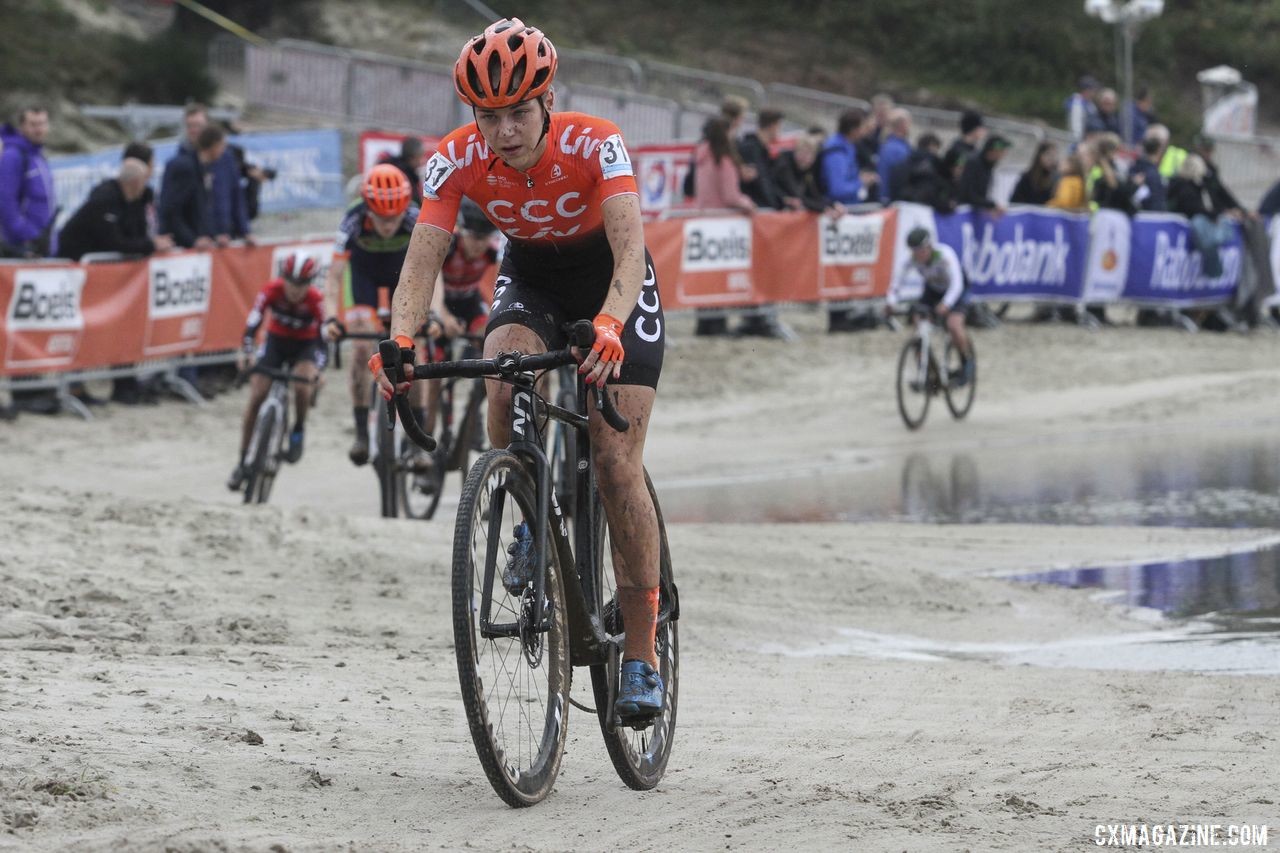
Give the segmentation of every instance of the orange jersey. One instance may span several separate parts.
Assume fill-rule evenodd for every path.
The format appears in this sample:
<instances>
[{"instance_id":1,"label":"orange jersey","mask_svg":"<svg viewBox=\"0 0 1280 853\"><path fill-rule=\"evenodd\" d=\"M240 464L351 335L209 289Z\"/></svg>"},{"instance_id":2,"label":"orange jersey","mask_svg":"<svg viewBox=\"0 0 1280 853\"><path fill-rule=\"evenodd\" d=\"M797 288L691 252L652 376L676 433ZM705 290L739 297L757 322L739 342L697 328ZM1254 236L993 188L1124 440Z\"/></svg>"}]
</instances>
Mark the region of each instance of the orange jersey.
<instances>
[{"instance_id":1,"label":"orange jersey","mask_svg":"<svg viewBox=\"0 0 1280 853\"><path fill-rule=\"evenodd\" d=\"M627 193L638 194L634 171L619 130L614 123L579 112L552 113L545 151L537 164L526 172L514 170L489 150L475 122L446 135L424 168L424 199L418 221L452 233L463 194L475 201L490 219L514 243L536 251L597 242L603 235L602 203L609 198Z\"/></svg>"}]
</instances>

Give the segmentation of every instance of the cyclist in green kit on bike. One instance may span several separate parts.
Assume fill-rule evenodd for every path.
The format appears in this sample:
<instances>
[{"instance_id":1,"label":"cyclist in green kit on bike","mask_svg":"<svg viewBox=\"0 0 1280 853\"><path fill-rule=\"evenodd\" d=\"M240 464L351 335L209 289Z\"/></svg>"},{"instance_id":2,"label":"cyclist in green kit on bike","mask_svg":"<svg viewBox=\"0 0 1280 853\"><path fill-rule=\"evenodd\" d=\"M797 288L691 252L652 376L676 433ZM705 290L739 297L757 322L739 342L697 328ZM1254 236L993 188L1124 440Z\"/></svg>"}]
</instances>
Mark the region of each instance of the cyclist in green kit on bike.
<instances>
[{"instance_id":1,"label":"cyclist in green kit on bike","mask_svg":"<svg viewBox=\"0 0 1280 853\"><path fill-rule=\"evenodd\" d=\"M605 391L632 426L623 433L608 427L598 411L591 411L590 438L614 552L614 571L626 635L617 713L630 717L656 714L664 693L654 644L659 605L659 532L643 469L643 450L663 357L664 324L653 267L645 247L636 178L619 129L610 121L580 113L553 113L557 51L543 33L515 19L503 19L467 42L455 66L455 85L460 98L472 108L475 121L447 135L424 168L424 200L393 300L392 336L409 360L410 335L425 322L463 197L471 198L509 240L486 332L484 354L488 359L500 352L539 353L566 346L565 323L591 319L596 341L578 368L587 382ZM490 441L495 448L509 445L510 386L491 379L487 385ZM518 531L504 580L531 576L529 534ZM409 383L394 389L376 353L369 363L386 396L407 391Z\"/></svg>"},{"instance_id":2,"label":"cyclist in green kit on bike","mask_svg":"<svg viewBox=\"0 0 1280 853\"><path fill-rule=\"evenodd\" d=\"M973 381L974 367L965 320L965 309L968 303L968 298L962 266L954 250L945 244L935 244L929 230L918 226L909 232L906 242L910 252L909 259L901 273L895 287L890 288L886 301L889 309L893 310L899 302L898 288L919 292L916 303L944 322L953 343L964 359L960 374L952 380L957 388Z\"/></svg>"}]
</instances>

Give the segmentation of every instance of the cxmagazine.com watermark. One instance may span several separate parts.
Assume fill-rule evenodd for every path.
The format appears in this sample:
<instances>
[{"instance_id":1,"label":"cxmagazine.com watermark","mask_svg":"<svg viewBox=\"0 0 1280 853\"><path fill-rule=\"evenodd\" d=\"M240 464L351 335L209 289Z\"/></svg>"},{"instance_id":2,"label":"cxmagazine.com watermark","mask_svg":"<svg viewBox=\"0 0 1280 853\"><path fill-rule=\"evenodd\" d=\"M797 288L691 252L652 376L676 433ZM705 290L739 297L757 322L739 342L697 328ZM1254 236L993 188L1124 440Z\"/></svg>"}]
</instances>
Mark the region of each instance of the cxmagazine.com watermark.
<instances>
[{"instance_id":1,"label":"cxmagazine.com watermark","mask_svg":"<svg viewBox=\"0 0 1280 853\"><path fill-rule=\"evenodd\" d=\"M1094 827L1093 840L1098 847L1140 848L1145 847L1251 847L1264 848L1269 845L1269 833L1267 824L1231 824L1171 823L1159 824L1123 823L1119 824L1099 824Z\"/></svg>"}]
</instances>

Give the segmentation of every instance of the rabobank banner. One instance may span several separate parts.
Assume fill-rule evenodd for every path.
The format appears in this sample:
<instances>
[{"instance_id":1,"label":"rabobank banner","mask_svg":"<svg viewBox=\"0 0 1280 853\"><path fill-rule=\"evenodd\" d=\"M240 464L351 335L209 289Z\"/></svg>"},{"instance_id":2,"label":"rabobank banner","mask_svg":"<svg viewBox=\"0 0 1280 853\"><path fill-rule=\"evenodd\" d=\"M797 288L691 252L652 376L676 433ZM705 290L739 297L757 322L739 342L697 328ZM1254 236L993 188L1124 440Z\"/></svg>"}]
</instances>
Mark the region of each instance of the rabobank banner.
<instances>
[{"instance_id":1,"label":"rabobank banner","mask_svg":"<svg viewBox=\"0 0 1280 853\"><path fill-rule=\"evenodd\" d=\"M1138 215L1131 224L1133 233L1128 273L1122 297L1126 300L1148 304L1159 304L1183 306L1201 304L1220 304L1230 300L1239 282L1243 260L1243 252L1239 228L1233 222L1230 239L1219 248L1222 270L1220 275L1208 279L1202 272L1203 258L1194 245L1190 227L1186 219L1175 215L1154 213Z\"/></svg>"},{"instance_id":2,"label":"rabobank banner","mask_svg":"<svg viewBox=\"0 0 1280 853\"><path fill-rule=\"evenodd\" d=\"M1078 301L1082 296L1089 242L1089 216L1045 209L1015 208L998 218L986 213L960 208L956 213L934 217L938 240L952 247L961 259L972 296L997 301L1026 299Z\"/></svg>"},{"instance_id":3,"label":"rabobank banner","mask_svg":"<svg viewBox=\"0 0 1280 853\"><path fill-rule=\"evenodd\" d=\"M248 133L229 138L245 149L247 162L277 171L276 177L262 185L260 197L261 212L271 213L318 207L336 207L344 204L340 133L335 128L303 131ZM119 146L89 154L50 158L58 205L61 209L60 226L82 203L95 185L117 174L123 148ZM153 143L155 165L152 187L158 194L165 165L176 153L178 140Z\"/></svg>"}]
</instances>

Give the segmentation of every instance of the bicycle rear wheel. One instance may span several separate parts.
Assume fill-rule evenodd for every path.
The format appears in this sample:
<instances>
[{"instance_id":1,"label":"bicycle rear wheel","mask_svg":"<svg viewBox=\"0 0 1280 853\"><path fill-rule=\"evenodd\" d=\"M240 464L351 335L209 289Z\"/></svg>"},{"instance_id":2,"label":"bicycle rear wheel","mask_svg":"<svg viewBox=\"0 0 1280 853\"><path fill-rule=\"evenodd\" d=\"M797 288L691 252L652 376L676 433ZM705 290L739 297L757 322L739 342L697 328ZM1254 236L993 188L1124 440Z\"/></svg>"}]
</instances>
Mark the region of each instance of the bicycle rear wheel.
<instances>
[{"instance_id":1,"label":"bicycle rear wheel","mask_svg":"<svg viewBox=\"0 0 1280 853\"><path fill-rule=\"evenodd\" d=\"M548 541L544 595L549 624L543 633L532 629L533 585L527 585L518 597L509 593L501 580L514 527L524 520L535 531L536 487L522 460L506 450L491 450L480 457L472 468L462 491L455 530L452 575L453 626L460 685L472 738L481 763L496 794L512 807L531 806L546 797L556 780L565 744L570 682L569 648L559 556L554 544Z\"/></svg>"},{"instance_id":2,"label":"bicycle rear wheel","mask_svg":"<svg viewBox=\"0 0 1280 853\"><path fill-rule=\"evenodd\" d=\"M896 389L898 408L905 425L912 430L918 429L924 422L928 409L931 395L929 370L921 370L921 352L923 344L920 338L914 336L903 346L898 363Z\"/></svg>"},{"instance_id":3,"label":"bicycle rear wheel","mask_svg":"<svg viewBox=\"0 0 1280 853\"><path fill-rule=\"evenodd\" d=\"M445 451L442 444L431 454L432 465L429 469L421 471L414 469L411 463L414 447L407 437L400 431L400 449L397 455L396 479L399 505L403 510L406 517L421 520L428 520L433 517L439 504L445 475Z\"/></svg>"},{"instance_id":4,"label":"bicycle rear wheel","mask_svg":"<svg viewBox=\"0 0 1280 853\"><path fill-rule=\"evenodd\" d=\"M248 461L248 469L243 488L243 503L265 503L269 496L275 472L269 469L272 454L276 452L272 439L276 432L280 413L275 405L259 408L250 445L250 454L252 458Z\"/></svg>"},{"instance_id":5,"label":"bicycle rear wheel","mask_svg":"<svg viewBox=\"0 0 1280 853\"><path fill-rule=\"evenodd\" d=\"M963 419L971 408L976 394L977 374L976 352L971 336L969 343L971 358L973 362L973 372L971 380L961 387L955 387L950 377L960 375L963 367L963 357L950 340L946 344L944 357L946 365L944 390L946 405L955 419Z\"/></svg>"},{"instance_id":6,"label":"bicycle rear wheel","mask_svg":"<svg viewBox=\"0 0 1280 853\"><path fill-rule=\"evenodd\" d=\"M651 481L646 471L646 481L655 509L660 540L660 607L655 646L665 692L662 710L646 727L636 728L618 723L610 730L609 696L615 695L621 655L621 637L610 664L590 666L597 712L607 751L618 775L627 786L636 790L649 790L656 786L664 775L673 743L677 715L679 682L678 601L666 531L660 506ZM597 542L601 545L596 555L594 576L586 594L594 596L607 632L613 636L622 635L624 628L616 600L612 560L605 560L605 554L613 556L598 492L594 497L597 508Z\"/></svg>"}]
</instances>

